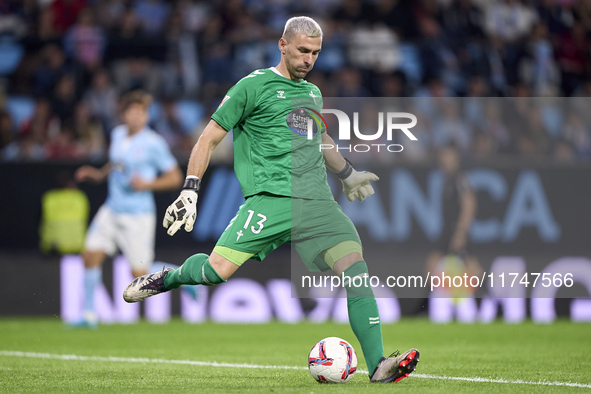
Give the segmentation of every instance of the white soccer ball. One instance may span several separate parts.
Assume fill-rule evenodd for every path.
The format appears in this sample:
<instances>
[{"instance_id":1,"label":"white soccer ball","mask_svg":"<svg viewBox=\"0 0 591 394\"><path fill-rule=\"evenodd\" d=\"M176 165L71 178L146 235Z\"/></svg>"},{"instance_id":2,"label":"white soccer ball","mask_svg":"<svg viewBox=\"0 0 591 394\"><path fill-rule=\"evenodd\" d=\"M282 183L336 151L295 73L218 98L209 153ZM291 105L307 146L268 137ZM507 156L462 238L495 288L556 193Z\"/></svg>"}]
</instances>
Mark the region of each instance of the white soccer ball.
<instances>
[{"instance_id":1,"label":"white soccer ball","mask_svg":"<svg viewBox=\"0 0 591 394\"><path fill-rule=\"evenodd\" d=\"M352 346L346 341L337 337L328 337L316 343L310 352L308 361L310 374L319 382L324 383L345 383L351 379L357 368L357 356Z\"/></svg>"}]
</instances>

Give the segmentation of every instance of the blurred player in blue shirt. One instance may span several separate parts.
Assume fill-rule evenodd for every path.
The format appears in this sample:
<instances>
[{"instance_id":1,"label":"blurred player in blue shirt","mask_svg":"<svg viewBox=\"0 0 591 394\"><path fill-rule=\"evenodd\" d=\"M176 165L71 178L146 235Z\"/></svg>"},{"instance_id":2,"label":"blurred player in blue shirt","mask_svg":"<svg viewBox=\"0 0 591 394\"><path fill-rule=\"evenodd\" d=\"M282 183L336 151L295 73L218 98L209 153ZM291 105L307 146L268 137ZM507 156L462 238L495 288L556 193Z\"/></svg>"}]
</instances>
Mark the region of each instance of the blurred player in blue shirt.
<instances>
[{"instance_id":1,"label":"blurred player in blue shirt","mask_svg":"<svg viewBox=\"0 0 591 394\"><path fill-rule=\"evenodd\" d=\"M108 177L108 197L92 221L87 234L83 257L85 266L84 281L85 292L84 319L76 325L92 327L97 326L97 318L94 309L94 295L96 287L102 280L102 265L107 255L114 255L119 248L131 265L133 277L137 277L149 273L154 259L155 217L156 212L153 191L161 191L179 188L182 182L182 173L165 140L147 126L149 119L148 109L152 101L151 95L141 91L133 91L122 96L122 117L124 124L113 128L109 153L109 162L101 168L86 166L79 168L75 175L77 181L103 182Z\"/></svg>"}]
</instances>

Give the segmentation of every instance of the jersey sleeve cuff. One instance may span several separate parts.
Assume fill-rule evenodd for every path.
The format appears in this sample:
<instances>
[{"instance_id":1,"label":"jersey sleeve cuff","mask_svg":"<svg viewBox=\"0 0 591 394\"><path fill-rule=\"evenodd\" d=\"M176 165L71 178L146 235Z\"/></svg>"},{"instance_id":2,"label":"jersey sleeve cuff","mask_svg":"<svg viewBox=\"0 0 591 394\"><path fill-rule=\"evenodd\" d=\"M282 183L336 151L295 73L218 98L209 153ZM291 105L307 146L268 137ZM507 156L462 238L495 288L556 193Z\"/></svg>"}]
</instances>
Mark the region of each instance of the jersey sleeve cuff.
<instances>
[{"instance_id":1,"label":"jersey sleeve cuff","mask_svg":"<svg viewBox=\"0 0 591 394\"><path fill-rule=\"evenodd\" d=\"M214 113L211 117L211 119L215 121L227 132L228 132L234 127L229 127L229 125L222 119L217 115Z\"/></svg>"}]
</instances>

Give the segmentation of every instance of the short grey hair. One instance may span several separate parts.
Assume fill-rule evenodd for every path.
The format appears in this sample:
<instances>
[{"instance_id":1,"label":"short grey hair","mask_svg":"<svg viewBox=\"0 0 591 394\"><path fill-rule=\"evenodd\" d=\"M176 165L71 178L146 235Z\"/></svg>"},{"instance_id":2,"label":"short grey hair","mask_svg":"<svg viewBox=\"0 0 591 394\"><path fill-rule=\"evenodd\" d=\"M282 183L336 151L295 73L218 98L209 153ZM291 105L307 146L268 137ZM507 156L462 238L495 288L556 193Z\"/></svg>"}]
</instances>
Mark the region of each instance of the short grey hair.
<instances>
[{"instance_id":1,"label":"short grey hair","mask_svg":"<svg viewBox=\"0 0 591 394\"><path fill-rule=\"evenodd\" d=\"M323 36L322 30L318 23L313 19L309 17L305 16L291 17L286 23L282 37L289 42L293 38L299 33L303 33L310 37L318 37L322 38Z\"/></svg>"}]
</instances>

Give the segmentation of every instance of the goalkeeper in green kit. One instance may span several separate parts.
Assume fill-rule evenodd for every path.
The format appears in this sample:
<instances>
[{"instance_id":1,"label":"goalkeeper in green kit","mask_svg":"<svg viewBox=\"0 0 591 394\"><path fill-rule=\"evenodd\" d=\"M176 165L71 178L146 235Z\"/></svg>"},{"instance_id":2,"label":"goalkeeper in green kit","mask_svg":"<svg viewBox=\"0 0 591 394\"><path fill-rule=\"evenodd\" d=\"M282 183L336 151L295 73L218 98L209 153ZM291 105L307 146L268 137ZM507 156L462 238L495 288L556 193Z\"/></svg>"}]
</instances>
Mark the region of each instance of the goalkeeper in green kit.
<instances>
[{"instance_id":1,"label":"goalkeeper in green kit","mask_svg":"<svg viewBox=\"0 0 591 394\"><path fill-rule=\"evenodd\" d=\"M221 236L211 254L197 254L188 258L181 267L143 276L135 279L124 292L126 302L136 302L183 285L214 285L226 282L247 259L261 260L283 243L290 242L311 271L333 270L337 275L351 278L368 276L368 269L362 255L361 241L353 224L334 199L327 182L325 166L341 178L347 199L361 201L375 193L369 181L378 181L377 175L367 172L358 172L334 149L319 150L320 144L336 146L324 129L309 130L308 114L322 111L321 93L317 87L303 79L312 68L321 49L322 33L320 26L310 17L296 17L288 20L279 45L281 60L279 66L255 71L238 82L227 93L192 151L188 166L187 177L180 195L167 210L163 223L172 237L183 225L186 231L191 232L196 218L196 207L201 180L209 163L212 152L229 131L233 129L235 172L246 200ZM397 382L415 370L420 353L415 349L385 357L377 304L371 287L355 287L346 281L348 313L351 327L361 345L372 382Z\"/></svg>"}]
</instances>

